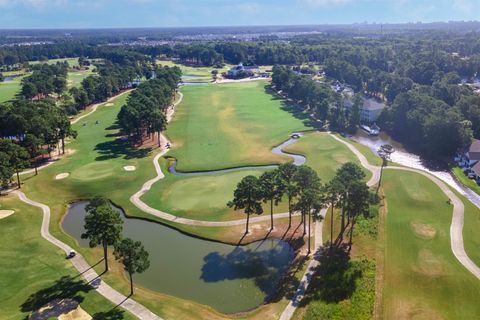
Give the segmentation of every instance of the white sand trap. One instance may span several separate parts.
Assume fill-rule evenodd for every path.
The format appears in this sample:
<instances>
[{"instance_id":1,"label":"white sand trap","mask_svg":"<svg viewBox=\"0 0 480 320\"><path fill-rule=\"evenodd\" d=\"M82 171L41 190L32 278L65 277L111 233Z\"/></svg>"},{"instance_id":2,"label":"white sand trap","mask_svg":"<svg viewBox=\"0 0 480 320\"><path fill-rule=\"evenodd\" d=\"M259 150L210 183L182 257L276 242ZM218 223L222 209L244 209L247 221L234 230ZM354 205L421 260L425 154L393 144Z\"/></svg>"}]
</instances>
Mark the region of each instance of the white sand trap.
<instances>
[{"instance_id":1,"label":"white sand trap","mask_svg":"<svg viewBox=\"0 0 480 320\"><path fill-rule=\"evenodd\" d=\"M135 171L136 169L136 167L134 166L125 166L123 167L125 171Z\"/></svg>"},{"instance_id":2,"label":"white sand trap","mask_svg":"<svg viewBox=\"0 0 480 320\"><path fill-rule=\"evenodd\" d=\"M14 210L0 210L0 219L3 219L13 214L14 214Z\"/></svg>"},{"instance_id":3,"label":"white sand trap","mask_svg":"<svg viewBox=\"0 0 480 320\"><path fill-rule=\"evenodd\" d=\"M61 173L55 176L55 180L59 180L67 178L69 175L69 173Z\"/></svg>"},{"instance_id":4,"label":"white sand trap","mask_svg":"<svg viewBox=\"0 0 480 320\"><path fill-rule=\"evenodd\" d=\"M111 103L106 103L105 106L112 106L115 104Z\"/></svg>"},{"instance_id":5,"label":"white sand trap","mask_svg":"<svg viewBox=\"0 0 480 320\"><path fill-rule=\"evenodd\" d=\"M66 314L63 314L58 317L59 320L91 320L92 318L90 315L79 306L77 308L73 310Z\"/></svg>"}]
</instances>

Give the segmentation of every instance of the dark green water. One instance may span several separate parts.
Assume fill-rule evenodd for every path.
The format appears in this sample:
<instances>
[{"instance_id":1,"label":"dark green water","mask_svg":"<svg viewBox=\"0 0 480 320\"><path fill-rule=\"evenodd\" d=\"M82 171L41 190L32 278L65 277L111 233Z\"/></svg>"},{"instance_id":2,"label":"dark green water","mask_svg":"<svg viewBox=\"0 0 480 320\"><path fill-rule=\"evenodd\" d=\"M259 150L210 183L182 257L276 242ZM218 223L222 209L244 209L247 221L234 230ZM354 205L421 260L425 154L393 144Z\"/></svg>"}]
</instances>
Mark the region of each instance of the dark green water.
<instances>
[{"instance_id":1,"label":"dark green water","mask_svg":"<svg viewBox=\"0 0 480 320\"><path fill-rule=\"evenodd\" d=\"M139 219L127 219L119 209L124 223L124 236L141 241L150 255L151 266L145 273L134 276L134 281L144 287L160 292L194 301L211 306L221 312L230 313L250 310L265 302L269 295L273 293L280 277L284 274L293 258L293 250L287 242L276 240L268 240L251 244L247 246L238 247L197 239L186 235L157 223L150 222ZM84 247L88 247L88 242L79 238L83 231L86 202L80 202L71 206L63 221L62 227L68 234L72 236Z\"/></svg>"}]
</instances>

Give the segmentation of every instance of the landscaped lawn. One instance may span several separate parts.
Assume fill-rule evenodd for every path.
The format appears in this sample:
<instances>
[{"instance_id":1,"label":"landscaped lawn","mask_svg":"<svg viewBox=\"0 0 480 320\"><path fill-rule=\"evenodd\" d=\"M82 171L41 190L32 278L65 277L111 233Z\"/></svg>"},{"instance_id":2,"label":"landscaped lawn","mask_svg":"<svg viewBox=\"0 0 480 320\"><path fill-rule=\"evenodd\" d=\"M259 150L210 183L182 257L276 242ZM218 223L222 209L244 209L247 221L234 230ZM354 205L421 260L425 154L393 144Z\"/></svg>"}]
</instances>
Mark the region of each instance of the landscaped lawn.
<instances>
[{"instance_id":1,"label":"landscaped lawn","mask_svg":"<svg viewBox=\"0 0 480 320\"><path fill-rule=\"evenodd\" d=\"M231 65L226 65L222 68L204 67L197 67L187 66L179 63L175 63L169 60L160 60L156 62L163 66L167 66L171 67L175 66L179 67L182 71L182 75L186 77L182 80L185 82L212 82L212 76L211 72L214 70L218 70L218 74L225 72L231 68Z\"/></svg>"},{"instance_id":2,"label":"landscaped lawn","mask_svg":"<svg viewBox=\"0 0 480 320\"><path fill-rule=\"evenodd\" d=\"M309 129L302 121L292 116L282 101L265 92L267 84L263 81L216 85L186 86L182 89L184 100L178 108L174 121L170 124L166 134L173 142L173 147L168 156L178 159L177 171L202 171L240 166L268 164L286 162L289 158L272 154L271 148L289 138L291 132Z\"/></svg>"},{"instance_id":3,"label":"landscaped lawn","mask_svg":"<svg viewBox=\"0 0 480 320\"><path fill-rule=\"evenodd\" d=\"M22 80L24 76L20 76L8 81L6 81L0 82L0 103L8 101L14 99L15 95L20 91L21 85L21 80Z\"/></svg>"},{"instance_id":4,"label":"landscaped lawn","mask_svg":"<svg viewBox=\"0 0 480 320\"><path fill-rule=\"evenodd\" d=\"M304 135L295 143L287 147L284 151L304 155L307 159L306 164L316 170L323 182L325 183L331 180L334 176L337 169L343 164L347 162L353 162L359 165L364 171L368 180L372 173L362 167L358 159L345 145L331 137L330 135L324 132L312 132Z\"/></svg>"},{"instance_id":5,"label":"landscaped lawn","mask_svg":"<svg viewBox=\"0 0 480 320\"><path fill-rule=\"evenodd\" d=\"M83 309L93 316L101 312L115 312L114 305L93 290L85 291L85 284L69 261L65 259L65 253L40 237L40 231L42 216L40 209L26 205L13 195L1 197L2 203L0 209L14 209L16 213L0 221L0 241L2 249L0 251L0 309L0 319L22 319L56 298L73 298L80 302ZM124 319L136 319L131 314L124 312ZM122 312L122 308L117 310Z\"/></svg>"},{"instance_id":6,"label":"landscaped lawn","mask_svg":"<svg viewBox=\"0 0 480 320\"><path fill-rule=\"evenodd\" d=\"M388 212L386 216L385 236L386 240L385 249L384 308L384 318L389 319L403 318L448 319L474 319L480 314L480 306L477 302L480 291L480 283L457 260L451 251L449 231L452 214L452 205L447 203L447 198L435 184L421 175L409 172L386 170L384 174L383 186L387 200Z\"/></svg>"}]
</instances>

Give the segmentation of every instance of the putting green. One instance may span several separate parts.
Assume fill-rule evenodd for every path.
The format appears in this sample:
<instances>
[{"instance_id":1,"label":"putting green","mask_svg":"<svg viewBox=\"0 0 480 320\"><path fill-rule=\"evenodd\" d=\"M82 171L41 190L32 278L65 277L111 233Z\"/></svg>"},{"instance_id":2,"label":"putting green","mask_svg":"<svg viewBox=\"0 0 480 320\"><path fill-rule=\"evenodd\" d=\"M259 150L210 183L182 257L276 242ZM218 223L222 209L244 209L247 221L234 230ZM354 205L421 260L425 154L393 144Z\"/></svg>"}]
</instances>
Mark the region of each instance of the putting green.
<instances>
[{"instance_id":1,"label":"putting green","mask_svg":"<svg viewBox=\"0 0 480 320\"><path fill-rule=\"evenodd\" d=\"M113 165L108 162L94 162L83 166L73 171L71 177L75 179L85 181L89 181L103 179L113 174L118 170L117 166Z\"/></svg>"},{"instance_id":2,"label":"putting green","mask_svg":"<svg viewBox=\"0 0 480 320\"><path fill-rule=\"evenodd\" d=\"M280 100L267 93L267 83L263 81L233 83L218 85L187 86L182 89L184 96L182 103L178 107L174 120L169 126L167 134L174 146L168 155L178 159L177 171L203 171L240 166L279 163L289 161L287 157L271 154L271 148L287 139L292 132L309 129L310 127L292 115L293 111Z\"/></svg>"},{"instance_id":3,"label":"putting green","mask_svg":"<svg viewBox=\"0 0 480 320\"><path fill-rule=\"evenodd\" d=\"M480 306L477 302L480 291L480 282L460 264L451 251L449 231L453 209L443 192L429 179L417 173L392 170L385 170L383 186L388 204L388 212L386 216L385 229L386 246L385 253L384 298L384 315L385 319L402 318L413 318L418 314L421 318L440 319L474 319L480 314ZM429 237L419 236L419 225L430 231ZM417 197L417 192L422 195Z\"/></svg>"}]
</instances>

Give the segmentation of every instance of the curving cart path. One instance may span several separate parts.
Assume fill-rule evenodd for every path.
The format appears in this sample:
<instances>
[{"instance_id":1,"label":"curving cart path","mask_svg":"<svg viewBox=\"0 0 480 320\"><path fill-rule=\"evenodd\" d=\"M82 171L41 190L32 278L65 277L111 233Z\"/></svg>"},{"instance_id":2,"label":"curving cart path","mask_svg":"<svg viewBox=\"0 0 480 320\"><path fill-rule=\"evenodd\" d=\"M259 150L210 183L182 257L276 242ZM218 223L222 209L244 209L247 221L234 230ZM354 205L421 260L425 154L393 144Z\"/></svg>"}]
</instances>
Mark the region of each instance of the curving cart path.
<instances>
[{"instance_id":1,"label":"curving cart path","mask_svg":"<svg viewBox=\"0 0 480 320\"><path fill-rule=\"evenodd\" d=\"M403 167L390 166L383 169L396 170L401 170L413 172L420 174L428 178L438 186L447 197L451 200L453 207L452 223L450 228L451 250L459 262L480 281L480 268L470 259L465 251L464 247L462 231L464 222L464 204L452 190L441 180L421 170ZM322 232L323 222L321 221L316 223L315 228L315 250L316 254L309 264L307 270L302 278L295 294L281 315L280 320L290 320L296 309L303 298L307 289L315 269L318 265L317 259L322 246ZM330 133L331 137L347 146L358 158L362 166L372 173L372 178L366 183L369 187L373 186L379 182L380 176L381 168L370 164L364 155L353 145L345 141ZM324 217L326 210L325 208L320 214Z\"/></svg>"},{"instance_id":2,"label":"curving cart path","mask_svg":"<svg viewBox=\"0 0 480 320\"><path fill-rule=\"evenodd\" d=\"M220 227L241 225L245 223L245 219L222 221L212 221L198 220L179 217L174 215L151 207L140 199L142 196L149 191L154 184L165 177L159 162L160 158L167 153L170 149L164 149L154 157L153 162L157 176L144 183L140 190L130 197L130 201L138 208L143 211L162 219L180 224L200 226ZM295 165L302 165L305 161L305 157L299 155L295 155L282 152L281 149L294 142L296 140L290 139L280 145L272 149L272 153L279 154L293 158ZM248 169L248 167L236 168L205 172L179 173L175 172L174 174L191 176L212 174L222 172L227 172ZM171 121L176 107L183 99L183 94L179 92L180 98L175 103L167 112L167 121ZM254 217L250 218L251 223L266 221L270 221L270 215ZM279 213L274 215L274 219L285 218L289 218L289 212ZM161 144L170 143L166 137L162 133L161 138ZM261 166L251 168L270 168L275 166ZM294 213L293 215L299 215Z\"/></svg>"},{"instance_id":3,"label":"curving cart path","mask_svg":"<svg viewBox=\"0 0 480 320\"><path fill-rule=\"evenodd\" d=\"M73 265L82 276L97 292L116 305L120 306L140 319L153 320L160 320L162 319L139 303L120 293L101 280L100 276L95 271L81 255L78 252L75 257L70 260ZM18 196L20 200L32 206L40 208L43 213L43 217L41 229L41 236L48 241L62 250L67 254L73 249L56 238L49 233L50 213L50 208L44 204L32 200L26 197L24 193L18 190L15 190L11 192Z\"/></svg>"}]
</instances>

